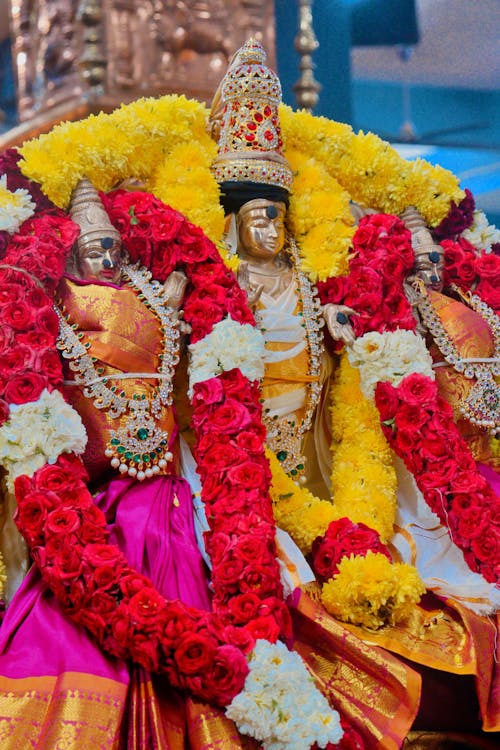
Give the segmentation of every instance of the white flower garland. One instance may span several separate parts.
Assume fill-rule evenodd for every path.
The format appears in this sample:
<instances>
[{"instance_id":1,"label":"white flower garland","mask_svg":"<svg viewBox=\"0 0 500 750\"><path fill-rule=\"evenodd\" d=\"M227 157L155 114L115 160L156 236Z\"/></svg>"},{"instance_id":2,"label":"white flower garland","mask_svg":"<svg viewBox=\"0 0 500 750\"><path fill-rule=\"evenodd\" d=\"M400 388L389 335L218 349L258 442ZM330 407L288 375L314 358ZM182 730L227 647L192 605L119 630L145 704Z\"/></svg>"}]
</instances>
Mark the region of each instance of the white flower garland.
<instances>
[{"instance_id":1,"label":"white flower garland","mask_svg":"<svg viewBox=\"0 0 500 750\"><path fill-rule=\"evenodd\" d=\"M250 380L260 380L264 375L265 340L259 330L248 324L241 324L229 318L216 324L213 328L212 332L203 339L189 346L190 359L189 376L189 395L192 396L192 389L195 384L209 379L235 368L239 368L243 375Z\"/></svg>"},{"instance_id":2,"label":"white flower garland","mask_svg":"<svg viewBox=\"0 0 500 750\"><path fill-rule=\"evenodd\" d=\"M264 640L258 640L249 660L250 671L243 690L226 709L226 715L234 721L240 732L250 735L262 743L264 750L303 750L317 743L319 748L325 748L329 742L337 744L343 736L339 714L331 708L325 698L315 686L300 656L288 650L284 644L279 642L272 644Z\"/></svg>"},{"instance_id":3,"label":"white flower garland","mask_svg":"<svg viewBox=\"0 0 500 750\"><path fill-rule=\"evenodd\" d=\"M17 232L22 223L33 215L36 207L28 191L21 188L17 189L13 192L8 189L7 184L7 176L3 174L0 178L0 231L6 231L10 234Z\"/></svg>"},{"instance_id":4,"label":"white flower garland","mask_svg":"<svg viewBox=\"0 0 500 750\"><path fill-rule=\"evenodd\" d=\"M396 386L408 375L414 373L420 373L429 377L434 380L435 376L432 367L432 359L425 345L423 338L418 334L408 330L397 330L393 332L369 332L355 340L353 344L347 347L347 352L350 364L359 369L363 394L369 399L373 400L375 388L378 382L389 382Z\"/></svg>"},{"instance_id":5,"label":"white flower garland","mask_svg":"<svg viewBox=\"0 0 500 750\"><path fill-rule=\"evenodd\" d=\"M87 435L80 417L76 411L68 404L57 390L50 392L45 389L37 401L24 404L10 406L10 417L0 428L0 463L7 469L7 483L9 490L13 491L15 478L22 475L32 476L36 471L47 463L51 464L55 463L59 455L65 452L83 453L87 440Z\"/></svg>"},{"instance_id":6,"label":"white flower garland","mask_svg":"<svg viewBox=\"0 0 500 750\"><path fill-rule=\"evenodd\" d=\"M462 232L461 236L473 245L479 251L483 251L490 254L493 244L500 243L500 230L493 225L490 225L486 216L483 211L475 210L473 213L473 221L472 226Z\"/></svg>"}]
</instances>

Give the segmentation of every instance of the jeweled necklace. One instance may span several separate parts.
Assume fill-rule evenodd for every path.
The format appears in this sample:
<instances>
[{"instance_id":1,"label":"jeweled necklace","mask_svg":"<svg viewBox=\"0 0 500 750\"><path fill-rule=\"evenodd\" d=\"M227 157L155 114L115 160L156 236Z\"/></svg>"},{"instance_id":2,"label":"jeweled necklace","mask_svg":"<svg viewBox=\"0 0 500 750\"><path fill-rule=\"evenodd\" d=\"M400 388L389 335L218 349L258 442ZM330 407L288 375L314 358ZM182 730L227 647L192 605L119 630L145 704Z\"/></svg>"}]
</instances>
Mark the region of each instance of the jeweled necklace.
<instances>
[{"instance_id":1,"label":"jeweled necklace","mask_svg":"<svg viewBox=\"0 0 500 750\"><path fill-rule=\"evenodd\" d=\"M324 324L320 303L316 296L315 289L305 274L298 270L300 261L299 251L293 238L289 236L287 249L292 259L293 273L299 295L299 301L302 309L299 315L303 317L309 361L308 374L314 380L306 385L306 395L305 415L300 422L290 418L270 415L269 410L263 409L263 419L267 432L267 444L274 451L284 470L294 478L303 481L306 459L302 452L303 437L311 427L313 415L320 397L322 388L319 380L323 347L320 329ZM258 311L256 317L258 323Z\"/></svg>"},{"instance_id":2,"label":"jeweled necklace","mask_svg":"<svg viewBox=\"0 0 500 750\"><path fill-rule=\"evenodd\" d=\"M468 379L475 379L476 381L469 394L459 406L461 413L469 422L490 430L492 435L496 435L500 428L500 385L494 381L495 376L500 374L500 321L497 315L480 297L469 292L465 293L455 285L451 287L462 299L470 307L488 324L494 340L494 352L492 358L462 358L454 343L446 331L429 298L425 283L419 285L420 296L417 305L422 321L445 359L455 370L461 373Z\"/></svg>"},{"instance_id":3,"label":"jeweled necklace","mask_svg":"<svg viewBox=\"0 0 500 750\"><path fill-rule=\"evenodd\" d=\"M122 273L128 281L127 285L134 289L142 301L159 319L163 336L163 352L160 356L160 365L157 373L120 373L103 376L104 368L95 366L97 359L90 354L91 344L82 342L83 335L75 324L70 324L62 310L55 305L60 324L57 346L64 358L70 360L69 366L76 374L75 381L69 381L68 385L80 386L85 397L93 399L95 408L106 410L112 419L122 418L117 429L111 431L105 454L109 458L112 467L141 481L147 477L164 472L173 457L169 449L169 434L157 426L163 408L172 404L173 379L175 367L179 360L179 335L177 315L174 309L165 305L163 285L156 281L151 281L151 273L138 265L123 265ZM107 386L110 380L138 378L157 378L159 382L151 399L142 394L134 394L131 399L115 385Z\"/></svg>"}]
</instances>

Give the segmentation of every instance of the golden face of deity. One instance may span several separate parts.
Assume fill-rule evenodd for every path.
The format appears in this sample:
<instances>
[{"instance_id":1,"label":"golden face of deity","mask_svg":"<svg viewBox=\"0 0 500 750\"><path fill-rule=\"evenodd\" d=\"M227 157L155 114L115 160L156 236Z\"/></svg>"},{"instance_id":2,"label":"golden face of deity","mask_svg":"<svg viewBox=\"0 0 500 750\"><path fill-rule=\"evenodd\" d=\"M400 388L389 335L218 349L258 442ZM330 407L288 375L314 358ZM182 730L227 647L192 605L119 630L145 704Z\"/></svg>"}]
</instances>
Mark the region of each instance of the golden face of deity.
<instances>
[{"instance_id":1,"label":"golden face of deity","mask_svg":"<svg viewBox=\"0 0 500 750\"><path fill-rule=\"evenodd\" d=\"M248 202L242 206L237 216L238 232L238 254L244 259L253 260L263 262L271 260L277 256L283 248L285 240L285 228L284 223L286 208L284 203L259 199Z\"/></svg>"},{"instance_id":2,"label":"golden face of deity","mask_svg":"<svg viewBox=\"0 0 500 750\"><path fill-rule=\"evenodd\" d=\"M85 245L78 247L76 254L76 259L78 274L80 278L89 281L97 281L118 284L120 280L122 255L121 244L111 237L104 237L100 239L95 239Z\"/></svg>"}]
</instances>

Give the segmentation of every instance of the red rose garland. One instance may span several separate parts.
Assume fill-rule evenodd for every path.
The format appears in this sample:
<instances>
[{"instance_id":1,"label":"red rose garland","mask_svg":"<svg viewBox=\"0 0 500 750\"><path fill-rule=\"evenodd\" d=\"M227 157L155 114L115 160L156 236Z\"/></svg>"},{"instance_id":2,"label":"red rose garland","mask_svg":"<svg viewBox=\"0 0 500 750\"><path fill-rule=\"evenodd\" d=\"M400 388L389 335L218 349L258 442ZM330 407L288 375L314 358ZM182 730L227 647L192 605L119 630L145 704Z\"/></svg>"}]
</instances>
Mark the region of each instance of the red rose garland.
<instances>
[{"instance_id":1,"label":"red rose garland","mask_svg":"<svg viewBox=\"0 0 500 750\"><path fill-rule=\"evenodd\" d=\"M270 477L264 452L258 388L234 370L195 386L194 419L198 439L197 454L205 484L203 494L207 503L209 524L208 547L213 557L214 613L201 612L176 601L166 602L147 579L129 567L119 548L109 544L104 515L92 503L81 461L72 455L61 455L55 465L43 467L32 476L16 479L19 526L45 579L70 617L87 628L107 651L121 658L131 658L150 670L166 672L172 684L187 689L202 699L225 706L242 689L248 669L245 655L260 636L272 640L289 635L289 615L284 604L274 546L274 527L268 489ZM20 369L19 382L2 372L0 388L6 402L23 403L36 400L45 386L50 389L61 382L62 374L55 349L57 322L49 297L36 285L38 276L50 291L54 290L79 229L67 217L42 215L27 221L8 248L1 274L0 296L9 310L13 300L18 305L3 330L5 348L27 341L31 356ZM190 281L185 307L185 319L193 328L193 340L199 340L227 315L244 323L254 320L233 275L225 269L215 248L198 229L150 195L118 192L104 199L112 219L122 232L124 245L133 261L149 262L154 276L162 281L174 268L183 267ZM32 353L39 319L47 320L41 357ZM55 356L48 376L45 369L48 354ZM205 402L205 391L212 391L211 403ZM51 262L44 266L50 248ZM44 314L34 312L35 304Z\"/></svg>"},{"instance_id":2,"label":"red rose garland","mask_svg":"<svg viewBox=\"0 0 500 750\"><path fill-rule=\"evenodd\" d=\"M499 499L478 471L470 450L455 426L451 408L439 395L434 380L419 374L407 375L396 389L388 383L378 383L376 391L376 401L385 435L396 454L401 457L413 475L427 503L448 530L453 541L462 551L471 570L481 573L487 581L496 582L500 579L500 510ZM354 237L349 276L319 284L318 289L322 303L333 302L350 305L357 313L353 318L353 326L357 337L372 330L382 333L399 329L415 330L416 323L404 293L403 283L414 264L410 233L398 218L384 215L372 215L363 218ZM490 279L499 280L500 257L472 254L471 244L462 239L458 243L444 242L447 279L452 279L466 289L477 282L482 267L486 272L486 278L479 280L475 292L481 294L481 286ZM361 295L356 293L359 278L362 282Z\"/></svg>"},{"instance_id":3,"label":"red rose garland","mask_svg":"<svg viewBox=\"0 0 500 750\"><path fill-rule=\"evenodd\" d=\"M479 254L474 246L464 238L460 238L456 241L448 240L442 240L441 244L445 252L445 265L444 282L446 287L453 283L466 292L471 291L480 296L482 300L496 312L500 313L500 256L493 253L484 253Z\"/></svg>"}]
</instances>

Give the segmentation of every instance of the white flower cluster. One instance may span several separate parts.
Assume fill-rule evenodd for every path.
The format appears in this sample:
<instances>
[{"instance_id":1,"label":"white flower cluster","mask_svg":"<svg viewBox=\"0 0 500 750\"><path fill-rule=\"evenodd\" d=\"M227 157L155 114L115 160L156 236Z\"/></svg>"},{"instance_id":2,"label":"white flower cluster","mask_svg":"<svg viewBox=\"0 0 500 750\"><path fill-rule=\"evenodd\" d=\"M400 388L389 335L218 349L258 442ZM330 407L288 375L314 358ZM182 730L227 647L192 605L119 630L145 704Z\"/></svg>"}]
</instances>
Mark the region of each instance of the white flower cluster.
<instances>
[{"instance_id":1,"label":"white flower cluster","mask_svg":"<svg viewBox=\"0 0 500 750\"><path fill-rule=\"evenodd\" d=\"M10 234L17 232L22 223L33 215L36 207L28 191L24 189L20 188L13 192L8 189L6 174L0 177L0 231L6 231Z\"/></svg>"},{"instance_id":2,"label":"white flower cluster","mask_svg":"<svg viewBox=\"0 0 500 750\"><path fill-rule=\"evenodd\" d=\"M37 470L47 463L55 463L59 455L65 452L83 453L87 440L86 432L79 415L71 406L66 403L58 391L49 392L44 389L38 401L20 405L10 405L10 418L0 428L0 462L7 470L7 481L9 489L12 490L15 478L22 475L32 476Z\"/></svg>"},{"instance_id":3,"label":"white flower cluster","mask_svg":"<svg viewBox=\"0 0 500 750\"><path fill-rule=\"evenodd\" d=\"M228 318L215 325L211 333L203 339L189 347L190 357L190 394L195 384L209 379L231 369L239 368L244 376L251 380L261 379L264 374L264 364L265 344L262 333L249 324L241 324Z\"/></svg>"},{"instance_id":4,"label":"white flower cluster","mask_svg":"<svg viewBox=\"0 0 500 750\"><path fill-rule=\"evenodd\" d=\"M233 720L241 732L251 736L261 742L264 750L303 750L317 743L319 748L325 748L329 742L338 744L343 734L339 714L331 708L325 698L315 686L300 656L289 651L283 643L270 644L267 640L258 640L249 660L250 671L243 690L226 709L227 716Z\"/></svg>"},{"instance_id":5,"label":"white flower cluster","mask_svg":"<svg viewBox=\"0 0 500 750\"><path fill-rule=\"evenodd\" d=\"M500 230L493 225L490 225L486 216L483 211L475 210L473 214L473 222L470 228L463 231L461 236L473 245L479 251L483 250L487 253L491 253L492 245L496 243L500 243Z\"/></svg>"},{"instance_id":6,"label":"white flower cluster","mask_svg":"<svg viewBox=\"0 0 500 750\"><path fill-rule=\"evenodd\" d=\"M353 344L347 347L348 357L351 365L359 369L363 394L368 398L373 399L376 383L381 382L390 382L395 386L399 385L403 378L412 373L420 373L435 380L431 357L428 352L423 339L420 335L408 330L397 330L384 333L370 332L355 340Z\"/></svg>"}]
</instances>

